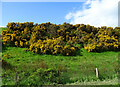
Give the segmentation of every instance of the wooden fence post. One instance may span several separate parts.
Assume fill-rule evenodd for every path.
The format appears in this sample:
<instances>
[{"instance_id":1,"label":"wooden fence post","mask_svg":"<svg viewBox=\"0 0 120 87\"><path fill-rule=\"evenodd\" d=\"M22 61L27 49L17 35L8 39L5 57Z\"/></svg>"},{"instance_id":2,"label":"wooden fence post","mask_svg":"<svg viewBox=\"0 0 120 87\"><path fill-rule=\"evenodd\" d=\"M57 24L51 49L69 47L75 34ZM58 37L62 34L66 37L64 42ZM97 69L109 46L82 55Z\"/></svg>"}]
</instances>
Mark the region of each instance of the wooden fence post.
<instances>
[{"instance_id":1,"label":"wooden fence post","mask_svg":"<svg viewBox=\"0 0 120 87\"><path fill-rule=\"evenodd\" d=\"M96 76L98 79L98 69L96 67Z\"/></svg>"}]
</instances>

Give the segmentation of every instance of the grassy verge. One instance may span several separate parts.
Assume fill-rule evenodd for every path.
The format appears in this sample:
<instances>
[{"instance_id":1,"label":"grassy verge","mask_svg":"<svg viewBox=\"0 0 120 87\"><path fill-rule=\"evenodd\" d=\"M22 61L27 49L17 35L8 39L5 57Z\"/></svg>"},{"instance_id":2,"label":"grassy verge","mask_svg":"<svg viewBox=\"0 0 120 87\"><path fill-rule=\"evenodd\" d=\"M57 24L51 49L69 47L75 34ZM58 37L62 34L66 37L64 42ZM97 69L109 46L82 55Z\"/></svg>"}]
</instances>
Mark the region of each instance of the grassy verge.
<instances>
[{"instance_id":1,"label":"grassy verge","mask_svg":"<svg viewBox=\"0 0 120 87\"><path fill-rule=\"evenodd\" d=\"M6 47L8 48L4 49L2 55L9 65L4 67L3 74L5 76L3 79L3 84L5 84L14 85L15 83L14 79L16 70L18 72L19 78L23 73L32 72L33 72L40 68L46 69L47 68L53 68L63 72L62 76L60 77L64 77L62 80L64 84L67 84L79 82L99 81L97 80L102 81L110 79L113 79L117 77L118 63L118 55L120 52L112 52L112 51L100 53L88 53L86 50L82 49L82 55L72 56L63 56L47 55L43 55L35 54L31 52L26 52L25 49L27 48L10 47ZM96 66L98 68L99 74L99 78L96 78L95 71ZM115 80L112 84L116 84ZM26 79L22 79L23 82ZM110 83L105 83L108 84ZM32 73L31 74L32 76Z\"/></svg>"}]
</instances>

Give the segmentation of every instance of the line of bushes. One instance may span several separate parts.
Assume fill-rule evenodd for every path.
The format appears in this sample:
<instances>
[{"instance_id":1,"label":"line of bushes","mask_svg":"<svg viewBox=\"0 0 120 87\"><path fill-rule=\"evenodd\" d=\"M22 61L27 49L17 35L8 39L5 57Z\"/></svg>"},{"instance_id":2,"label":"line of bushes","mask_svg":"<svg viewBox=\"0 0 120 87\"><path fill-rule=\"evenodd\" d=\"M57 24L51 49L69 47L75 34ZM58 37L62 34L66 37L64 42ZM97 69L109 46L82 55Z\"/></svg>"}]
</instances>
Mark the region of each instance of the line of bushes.
<instances>
[{"instance_id":1,"label":"line of bushes","mask_svg":"<svg viewBox=\"0 0 120 87\"><path fill-rule=\"evenodd\" d=\"M50 23L51 22L39 24L34 24L33 22L17 23L11 22L13 23L8 23L7 28L7 30L2 31L2 37L3 45L12 46L22 47L26 47L27 49L28 50L36 53L49 54L55 54L72 55L76 55L76 51L80 49L81 48L77 45L75 44L79 44L85 49L89 51L87 52L96 52L100 51L115 50L113 51L119 50L120 46L120 27L115 27L115 28L103 26L104 27L96 27L88 25L80 24L73 25L68 23L65 23L61 25L60 24L58 25Z\"/></svg>"}]
</instances>

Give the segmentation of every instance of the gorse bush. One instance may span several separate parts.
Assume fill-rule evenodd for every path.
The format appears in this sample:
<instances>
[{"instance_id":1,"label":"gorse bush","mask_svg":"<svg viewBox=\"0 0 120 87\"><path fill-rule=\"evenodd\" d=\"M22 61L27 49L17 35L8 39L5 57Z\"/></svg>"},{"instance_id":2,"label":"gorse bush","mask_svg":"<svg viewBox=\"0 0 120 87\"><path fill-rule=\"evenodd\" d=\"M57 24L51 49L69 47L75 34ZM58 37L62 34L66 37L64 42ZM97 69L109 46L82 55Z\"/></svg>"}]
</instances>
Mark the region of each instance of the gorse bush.
<instances>
[{"instance_id":1,"label":"gorse bush","mask_svg":"<svg viewBox=\"0 0 120 87\"><path fill-rule=\"evenodd\" d=\"M7 28L7 30L2 31L2 37L3 43L4 45L15 46L24 47L28 47L29 45L28 46L31 35L33 26L34 26L32 22L20 23L16 23L12 22L14 23L8 23Z\"/></svg>"},{"instance_id":2,"label":"gorse bush","mask_svg":"<svg viewBox=\"0 0 120 87\"><path fill-rule=\"evenodd\" d=\"M108 27L109 28L103 27L105 28L102 27L95 36L94 39L89 38L87 45L86 44L84 48L88 50L88 52L93 51L101 51L114 50L118 50L119 46L120 46L120 42L118 36L117 36L112 33L113 29L114 28Z\"/></svg>"},{"instance_id":3,"label":"gorse bush","mask_svg":"<svg viewBox=\"0 0 120 87\"><path fill-rule=\"evenodd\" d=\"M94 52L112 50L119 50L120 46L120 27L115 27L114 29L111 27L105 27L107 26L97 28L93 26L88 25L80 24L73 25L68 23L63 23L65 24L59 25L53 24L49 22L47 23L37 24L33 24L33 22L18 23L14 23L14 22L12 23L8 23L7 28L7 30L2 31L2 37L3 45L12 46L23 47L27 47L27 50L37 53L42 54L53 54L72 55L76 55L76 51L81 48L79 47L78 47L74 44L79 44L87 50L89 51L87 52Z\"/></svg>"},{"instance_id":4,"label":"gorse bush","mask_svg":"<svg viewBox=\"0 0 120 87\"><path fill-rule=\"evenodd\" d=\"M29 50L36 53L47 54L56 54L71 55L75 55L76 50L80 49L78 48L80 47L76 47L73 45L69 45L71 44L66 45L66 42L62 41L65 39L61 36L57 38L49 39L48 38L45 40L39 40L35 43L31 44Z\"/></svg>"}]
</instances>

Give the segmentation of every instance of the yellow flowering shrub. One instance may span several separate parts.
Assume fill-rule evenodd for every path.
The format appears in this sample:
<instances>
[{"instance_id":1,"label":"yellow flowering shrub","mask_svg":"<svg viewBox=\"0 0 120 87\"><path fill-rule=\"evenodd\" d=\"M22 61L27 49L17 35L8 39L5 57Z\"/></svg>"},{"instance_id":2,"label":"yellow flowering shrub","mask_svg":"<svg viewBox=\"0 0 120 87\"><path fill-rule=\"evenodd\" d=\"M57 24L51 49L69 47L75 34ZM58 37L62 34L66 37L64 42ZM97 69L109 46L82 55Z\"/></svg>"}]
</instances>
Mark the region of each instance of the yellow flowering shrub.
<instances>
[{"instance_id":1,"label":"yellow flowering shrub","mask_svg":"<svg viewBox=\"0 0 120 87\"><path fill-rule=\"evenodd\" d=\"M65 47L64 45L63 52L62 50L63 55L76 55L76 51L77 49L73 46L72 48L70 45L66 45Z\"/></svg>"},{"instance_id":2,"label":"yellow flowering shrub","mask_svg":"<svg viewBox=\"0 0 120 87\"><path fill-rule=\"evenodd\" d=\"M14 43L15 37L17 35L13 34L9 34L9 33L1 36L4 36L2 37L3 45L7 44L5 45L11 45L11 47Z\"/></svg>"},{"instance_id":3,"label":"yellow flowering shrub","mask_svg":"<svg viewBox=\"0 0 120 87\"><path fill-rule=\"evenodd\" d=\"M24 47L28 47L29 45L28 40L29 42L32 31L33 26L34 26L32 22L18 23L17 23L11 22L13 23L8 23L7 28L7 30L2 31L2 37L3 45L15 46Z\"/></svg>"},{"instance_id":4,"label":"yellow flowering shrub","mask_svg":"<svg viewBox=\"0 0 120 87\"><path fill-rule=\"evenodd\" d=\"M50 39L43 40L39 40L35 43L31 44L29 50L36 53L38 53L42 54L40 53L45 54L56 54L71 55L75 55L75 53L77 49L77 48L73 46L73 47L69 45L66 46L65 44L67 44L62 40L64 39L61 35L61 37Z\"/></svg>"},{"instance_id":5,"label":"yellow flowering shrub","mask_svg":"<svg viewBox=\"0 0 120 87\"><path fill-rule=\"evenodd\" d=\"M117 36L112 35L112 29L113 28L109 27L105 29L102 28L104 27L102 27L97 34L97 36L93 39L90 38L88 41L89 42L85 45L84 46L85 49L89 51L87 52L96 51L100 51L113 50L117 50L119 48L120 44L120 43Z\"/></svg>"},{"instance_id":6,"label":"yellow flowering shrub","mask_svg":"<svg viewBox=\"0 0 120 87\"><path fill-rule=\"evenodd\" d=\"M31 51L36 53L49 54L56 54L71 55L75 55L78 48L79 49L81 48L77 47L76 48L76 44L80 44L80 46L85 47L83 48L89 51L87 52L95 51L99 51L114 50L118 50L120 47L120 27L116 27L113 29L112 27L108 27L104 26L100 28L100 27L97 28L93 26L88 25L80 24L73 25L68 23L60 24L58 25L50 23L51 22L38 24L33 24L33 22L18 23L12 22L13 23L8 23L7 28L7 30L2 31L2 39L3 45L13 46L22 47L26 47Z\"/></svg>"},{"instance_id":7,"label":"yellow flowering shrub","mask_svg":"<svg viewBox=\"0 0 120 87\"><path fill-rule=\"evenodd\" d=\"M18 46L19 42L18 44L18 41L15 41L15 46Z\"/></svg>"},{"instance_id":8,"label":"yellow flowering shrub","mask_svg":"<svg viewBox=\"0 0 120 87\"><path fill-rule=\"evenodd\" d=\"M23 43L24 42L20 41L20 47L23 47Z\"/></svg>"}]
</instances>

